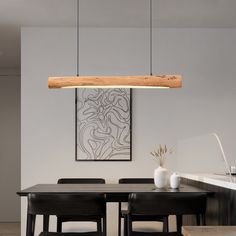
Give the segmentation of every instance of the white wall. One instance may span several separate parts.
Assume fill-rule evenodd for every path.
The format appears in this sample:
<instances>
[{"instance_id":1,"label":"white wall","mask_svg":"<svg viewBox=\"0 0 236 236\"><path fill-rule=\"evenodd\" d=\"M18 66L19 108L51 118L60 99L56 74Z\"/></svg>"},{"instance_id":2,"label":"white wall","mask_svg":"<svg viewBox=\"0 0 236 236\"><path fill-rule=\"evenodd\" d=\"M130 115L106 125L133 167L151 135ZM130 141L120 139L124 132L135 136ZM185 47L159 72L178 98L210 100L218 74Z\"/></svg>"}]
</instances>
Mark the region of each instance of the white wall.
<instances>
[{"instance_id":1,"label":"white wall","mask_svg":"<svg viewBox=\"0 0 236 236\"><path fill-rule=\"evenodd\" d=\"M20 120L20 77L12 75L10 74L16 74L5 70L0 70L0 112L1 110L0 117L0 187L1 191L0 200L0 222L13 222L20 221L20 200L16 193L20 188Z\"/></svg>"},{"instance_id":2,"label":"white wall","mask_svg":"<svg viewBox=\"0 0 236 236\"><path fill-rule=\"evenodd\" d=\"M218 133L222 139L225 150L231 163L236 165L234 145L236 112L235 103L236 90L235 69L236 53L235 48L236 32L232 29L162 29L154 33L154 73L180 73L184 76L183 88L178 90L133 90L133 162L107 162L95 163L74 161L75 134L74 119L74 90L48 90L47 85L47 76L52 75L76 75L76 30L71 28L22 28L22 84L21 103L22 109L21 122L22 132L21 157L22 189L38 183L55 183L59 177L101 177L106 178L107 182L116 182L121 177L151 177L153 172L157 165L148 153L159 144L166 143L170 146L175 145L179 139L213 131ZM81 52L80 73L89 75L98 74L102 75L135 74L149 74L148 31L143 29L82 29L80 46ZM109 214L113 215L108 220L109 236L117 235L115 226L117 222L116 206L112 205L109 209ZM25 198L22 202L22 233L25 233L26 205ZM171 155L167 162L167 168L175 169L176 157Z\"/></svg>"}]
</instances>

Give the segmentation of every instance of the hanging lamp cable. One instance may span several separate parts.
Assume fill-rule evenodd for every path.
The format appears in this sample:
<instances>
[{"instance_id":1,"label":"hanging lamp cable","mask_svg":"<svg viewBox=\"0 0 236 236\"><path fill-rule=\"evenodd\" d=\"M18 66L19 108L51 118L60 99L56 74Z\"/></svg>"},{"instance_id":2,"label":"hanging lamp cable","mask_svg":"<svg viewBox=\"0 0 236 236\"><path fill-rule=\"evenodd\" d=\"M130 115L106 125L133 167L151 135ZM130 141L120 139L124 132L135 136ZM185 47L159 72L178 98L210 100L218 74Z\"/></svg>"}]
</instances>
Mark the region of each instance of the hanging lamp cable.
<instances>
[{"instance_id":1,"label":"hanging lamp cable","mask_svg":"<svg viewBox=\"0 0 236 236\"><path fill-rule=\"evenodd\" d=\"M77 56L76 54L77 59L76 70L77 76L79 76L79 0L76 1L77 6L76 7L77 11L76 18L76 48L77 46L76 50ZM77 124L77 110L78 96L78 92L76 87L75 89L75 140L77 140L77 131L78 133ZM75 148L75 158L77 158L77 148Z\"/></svg>"},{"instance_id":2,"label":"hanging lamp cable","mask_svg":"<svg viewBox=\"0 0 236 236\"><path fill-rule=\"evenodd\" d=\"M152 69L153 65L153 61L152 48L153 45L152 40L153 35L151 34L153 34L152 29L153 28L152 23L153 23L152 20L153 22L152 15L152 0L150 0L150 25L149 23L150 28L149 30L150 36L149 34L150 40L150 46L149 44L150 48L150 74L152 77L153 73L153 67Z\"/></svg>"},{"instance_id":3,"label":"hanging lamp cable","mask_svg":"<svg viewBox=\"0 0 236 236\"><path fill-rule=\"evenodd\" d=\"M80 8L79 5L79 0L77 0L77 25L76 23L77 27L77 76L79 76L79 42L80 44L79 40L80 42L79 38L80 34L79 26L80 22L79 13Z\"/></svg>"}]
</instances>

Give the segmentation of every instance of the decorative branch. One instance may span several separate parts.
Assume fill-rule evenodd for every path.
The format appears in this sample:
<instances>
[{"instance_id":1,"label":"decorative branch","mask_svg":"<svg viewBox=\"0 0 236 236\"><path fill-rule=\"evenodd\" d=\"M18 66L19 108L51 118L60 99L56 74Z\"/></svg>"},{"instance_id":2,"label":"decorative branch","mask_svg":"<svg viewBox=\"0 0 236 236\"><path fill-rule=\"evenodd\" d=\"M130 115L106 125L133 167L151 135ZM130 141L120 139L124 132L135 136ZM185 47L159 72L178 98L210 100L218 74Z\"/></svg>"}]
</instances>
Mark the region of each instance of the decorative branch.
<instances>
[{"instance_id":1,"label":"decorative branch","mask_svg":"<svg viewBox=\"0 0 236 236\"><path fill-rule=\"evenodd\" d=\"M169 154L169 155L173 153L173 148L168 149L167 146L168 145L161 146L163 145L159 145L159 147L155 150L149 153L153 156L153 157L159 161L159 164L162 168L164 165L164 163L166 155Z\"/></svg>"}]
</instances>

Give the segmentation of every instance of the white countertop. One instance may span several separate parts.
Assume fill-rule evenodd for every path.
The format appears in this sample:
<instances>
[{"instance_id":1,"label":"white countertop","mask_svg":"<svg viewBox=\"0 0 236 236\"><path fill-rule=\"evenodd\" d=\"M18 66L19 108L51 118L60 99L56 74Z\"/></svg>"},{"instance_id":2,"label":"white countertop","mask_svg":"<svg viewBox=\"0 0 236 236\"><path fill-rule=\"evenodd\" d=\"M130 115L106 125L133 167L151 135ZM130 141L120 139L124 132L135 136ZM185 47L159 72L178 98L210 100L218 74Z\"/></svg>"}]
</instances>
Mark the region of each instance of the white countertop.
<instances>
[{"instance_id":1,"label":"white countertop","mask_svg":"<svg viewBox=\"0 0 236 236\"><path fill-rule=\"evenodd\" d=\"M232 176L232 181L231 181L229 176L225 175L215 174L191 173L192 174L185 173L181 173L180 176L184 178L196 181L213 185L217 186L234 190L236 190L236 176Z\"/></svg>"}]
</instances>

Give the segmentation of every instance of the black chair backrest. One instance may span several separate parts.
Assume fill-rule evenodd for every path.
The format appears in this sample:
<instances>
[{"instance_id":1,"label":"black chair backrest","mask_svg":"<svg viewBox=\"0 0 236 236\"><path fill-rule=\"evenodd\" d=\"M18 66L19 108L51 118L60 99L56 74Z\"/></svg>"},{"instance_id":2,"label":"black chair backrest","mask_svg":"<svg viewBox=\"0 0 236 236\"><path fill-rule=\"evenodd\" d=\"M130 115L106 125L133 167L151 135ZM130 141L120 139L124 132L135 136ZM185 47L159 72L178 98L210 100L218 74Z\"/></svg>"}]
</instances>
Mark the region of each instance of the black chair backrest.
<instances>
[{"instance_id":1,"label":"black chair backrest","mask_svg":"<svg viewBox=\"0 0 236 236\"><path fill-rule=\"evenodd\" d=\"M174 193L166 194L156 193L133 193L129 195L129 211L131 215L186 215L190 215L205 214L206 208L206 193L194 193L189 194L185 193Z\"/></svg>"},{"instance_id":2,"label":"black chair backrest","mask_svg":"<svg viewBox=\"0 0 236 236\"><path fill-rule=\"evenodd\" d=\"M66 215L70 216L74 215L87 216L95 215L96 216L104 216L106 213L106 204L104 194L85 193L87 194L70 195L68 194L28 194L28 214L35 215L62 215L66 216Z\"/></svg>"},{"instance_id":3,"label":"black chair backrest","mask_svg":"<svg viewBox=\"0 0 236 236\"><path fill-rule=\"evenodd\" d=\"M119 184L146 184L144 183L150 184L154 184L154 179L152 178L122 178L120 179L119 180Z\"/></svg>"},{"instance_id":4,"label":"black chair backrest","mask_svg":"<svg viewBox=\"0 0 236 236\"><path fill-rule=\"evenodd\" d=\"M57 183L60 184L105 184L105 179L99 178L62 178L60 179L59 179Z\"/></svg>"}]
</instances>

